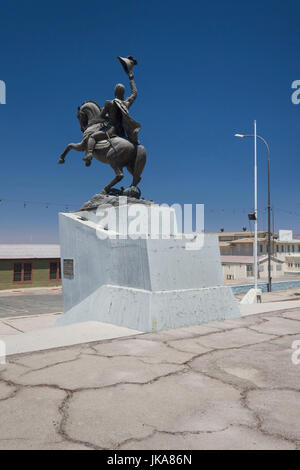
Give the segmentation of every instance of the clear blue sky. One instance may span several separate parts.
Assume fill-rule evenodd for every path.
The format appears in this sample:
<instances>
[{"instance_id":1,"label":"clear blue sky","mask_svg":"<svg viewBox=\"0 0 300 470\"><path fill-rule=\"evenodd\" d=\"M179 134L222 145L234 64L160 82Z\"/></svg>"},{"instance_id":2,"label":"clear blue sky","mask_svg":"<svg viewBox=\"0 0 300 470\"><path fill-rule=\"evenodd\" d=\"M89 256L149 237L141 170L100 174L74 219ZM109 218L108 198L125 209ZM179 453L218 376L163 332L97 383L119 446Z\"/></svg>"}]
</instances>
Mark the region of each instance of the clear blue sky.
<instances>
[{"instance_id":1,"label":"clear blue sky","mask_svg":"<svg viewBox=\"0 0 300 470\"><path fill-rule=\"evenodd\" d=\"M80 153L72 152L65 166L59 166L56 161L67 143L81 141L81 134L76 115L77 106L87 99L96 100L101 105L113 96L114 84L121 81L128 86L128 80L115 56L134 55L138 60L135 74L139 95L131 114L142 123L141 140L147 149L148 159L141 186L144 197L163 203L204 203L206 208L206 230L233 230L248 226L247 212L253 208L253 141L233 138L235 132L253 132L253 119L257 120L259 133L267 139L271 147L272 169L272 202L275 208L275 228L290 228L300 233L299 159L300 135L300 105L296 106L291 103L291 83L300 78L299 58L300 42L300 5L298 1L256 0L249 2L217 0L213 2L165 0L62 1L11 1L1 5L0 32L1 56L0 78L7 84L7 105L0 105L1 141L1 176L0 199L28 201L57 202L59 206L45 206L28 203L25 209L22 202L3 202L0 206L0 242L57 242L57 212L66 208L75 209L101 189L112 176L112 169L95 161L89 169L85 167ZM260 227L266 229L266 156L264 147L259 143L259 187ZM130 184L130 177L126 176L125 184Z\"/></svg>"}]
</instances>

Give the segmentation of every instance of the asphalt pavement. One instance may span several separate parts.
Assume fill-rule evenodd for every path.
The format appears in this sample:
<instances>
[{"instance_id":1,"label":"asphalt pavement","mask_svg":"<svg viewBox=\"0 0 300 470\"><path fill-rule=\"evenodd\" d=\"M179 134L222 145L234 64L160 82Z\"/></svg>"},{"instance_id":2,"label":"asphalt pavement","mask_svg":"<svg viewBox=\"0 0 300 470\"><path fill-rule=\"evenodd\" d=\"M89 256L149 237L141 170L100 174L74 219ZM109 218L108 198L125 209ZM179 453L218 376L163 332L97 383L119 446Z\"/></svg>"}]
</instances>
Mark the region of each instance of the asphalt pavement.
<instances>
[{"instance_id":1,"label":"asphalt pavement","mask_svg":"<svg viewBox=\"0 0 300 470\"><path fill-rule=\"evenodd\" d=\"M0 293L0 318L15 317L25 315L49 314L62 312L62 296L61 289L44 291L38 294L35 292L13 292Z\"/></svg>"}]
</instances>

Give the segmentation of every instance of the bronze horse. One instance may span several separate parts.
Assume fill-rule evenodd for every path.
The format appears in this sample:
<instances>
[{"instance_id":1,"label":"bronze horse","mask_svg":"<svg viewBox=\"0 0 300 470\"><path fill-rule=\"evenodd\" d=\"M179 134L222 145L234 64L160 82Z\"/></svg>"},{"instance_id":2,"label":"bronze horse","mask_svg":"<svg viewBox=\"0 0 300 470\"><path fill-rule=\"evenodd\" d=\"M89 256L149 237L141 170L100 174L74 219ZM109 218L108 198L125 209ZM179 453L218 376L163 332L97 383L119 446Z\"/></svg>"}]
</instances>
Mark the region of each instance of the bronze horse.
<instances>
[{"instance_id":1,"label":"bronze horse","mask_svg":"<svg viewBox=\"0 0 300 470\"><path fill-rule=\"evenodd\" d=\"M123 169L124 167L131 173L133 177L131 186L122 193L125 195L139 198L141 193L137 186L141 179L141 175L143 171L146 161L146 153L145 148L141 145L135 145L128 140L117 136L118 137L112 137L108 140L97 142L93 155L94 158L102 163L109 164L114 171L116 175L112 181L106 185L102 191L103 194L108 194L112 187L122 180L124 176ZM70 143L61 155L57 163L64 164L66 156L70 150L74 150L82 152L87 150L87 144L89 136L100 128L104 123L100 116L101 110L100 106L96 103L92 101L87 101L79 108L77 116L80 122L83 138L80 143ZM90 162L85 164L89 166Z\"/></svg>"}]
</instances>

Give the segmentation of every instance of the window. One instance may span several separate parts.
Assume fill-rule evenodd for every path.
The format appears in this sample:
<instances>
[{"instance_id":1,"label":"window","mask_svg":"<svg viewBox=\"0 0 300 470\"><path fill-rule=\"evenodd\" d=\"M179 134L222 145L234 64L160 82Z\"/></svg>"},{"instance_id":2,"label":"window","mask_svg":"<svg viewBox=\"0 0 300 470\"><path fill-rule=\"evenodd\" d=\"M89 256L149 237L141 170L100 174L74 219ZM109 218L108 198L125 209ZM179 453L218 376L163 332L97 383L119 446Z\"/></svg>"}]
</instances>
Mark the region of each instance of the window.
<instances>
[{"instance_id":1,"label":"window","mask_svg":"<svg viewBox=\"0 0 300 470\"><path fill-rule=\"evenodd\" d=\"M30 263L24 263L23 266L23 278L24 282L29 281L31 281L32 273L32 264Z\"/></svg>"},{"instance_id":2,"label":"window","mask_svg":"<svg viewBox=\"0 0 300 470\"><path fill-rule=\"evenodd\" d=\"M22 264L20 263L15 263L13 266L13 282L21 282L22 280Z\"/></svg>"},{"instance_id":3,"label":"window","mask_svg":"<svg viewBox=\"0 0 300 470\"><path fill-rule=\"evenodd\" d=\"M282 270L282 266L280 265L276 265L276 269L277 271L281 271Z\"/></svg>"},{"instance_id":4,"label":"window","mask_svg":"<svg viewBox=\"0 0 300 470\"><path fill-rule=\"evenodd\" d=\"M262 272L264 272L264 266L262 265L259 266L259 271Z\"/></svg>"},{"instance_id":5,"label":"window","mask_svg":"<svg viewBox=\"0 0 300 470\"><path fill-rule=\"evenodd\" d=\"M14 263L13 266L13 282L21 282L19 283L26 282L31 282L32 280L32 263L30 262L25 262L23 263Z\"/></svg>"},{"instance_id":6,"label":"window","mask_svg":"<svg viewBox=\"0 0 300 470\"><path fill-rule=\"evenodd\" d=\"M57 281L61 279L61 270L60 261L51 261L49 264L49 280Z\"/></svg>"},{"instance_id":7,"label":"window","mask_svg":"<svg viewBox=\"0 0 300 470\"><path fill-rule=\"evenodd\" d=\"M263 251L263 245L260 245L260 253L264 252Z\"/></svg>"},{"instance_id":8,"label":"window","mask_svg":"<svg viewBox=\"0 0 300 470\"><path fill-rule=\"evenodd\" d=\"M246 269L247 273L247 277L249 277L253 276L253 266L251 265L247 265Z\"/></svg>"}]
</instances>

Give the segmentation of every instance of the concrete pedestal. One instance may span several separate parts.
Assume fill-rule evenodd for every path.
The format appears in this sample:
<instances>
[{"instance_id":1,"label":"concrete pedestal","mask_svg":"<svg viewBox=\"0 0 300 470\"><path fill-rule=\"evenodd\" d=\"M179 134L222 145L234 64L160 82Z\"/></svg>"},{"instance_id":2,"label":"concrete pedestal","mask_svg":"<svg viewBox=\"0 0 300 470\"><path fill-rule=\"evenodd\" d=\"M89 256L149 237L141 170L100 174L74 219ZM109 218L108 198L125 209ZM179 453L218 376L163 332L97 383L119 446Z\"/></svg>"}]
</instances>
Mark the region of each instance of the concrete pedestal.
<instances>
[{"instance_id":1,"label":"concrete pedestal","mask_svg":"<svg viewBox=\"0 0 300 470\"><path fill-rule=\"evenodd\" d=\"M59 214L64 312L57 322L57 327L78 322L95 321L105 322L147 332L180 327L216 320L235 318L240 316L238 306L230 287L224 286L217 236L204 234L204 246L200 249L186 249L190 239L178 239L172 235L170 239L152 239L148 237L133 239L126 237L113 239L108 236L104 239L99 239L108 229L100 223L95 211ZM149 212L150 207L145 206Z\"/></svg>"}]
</instances>

